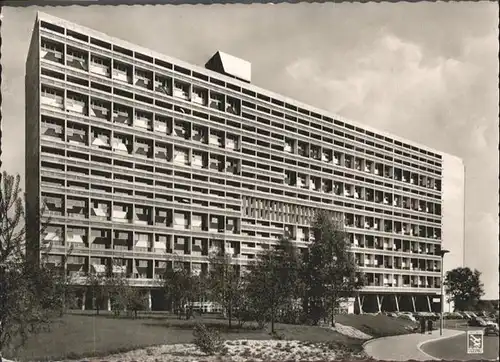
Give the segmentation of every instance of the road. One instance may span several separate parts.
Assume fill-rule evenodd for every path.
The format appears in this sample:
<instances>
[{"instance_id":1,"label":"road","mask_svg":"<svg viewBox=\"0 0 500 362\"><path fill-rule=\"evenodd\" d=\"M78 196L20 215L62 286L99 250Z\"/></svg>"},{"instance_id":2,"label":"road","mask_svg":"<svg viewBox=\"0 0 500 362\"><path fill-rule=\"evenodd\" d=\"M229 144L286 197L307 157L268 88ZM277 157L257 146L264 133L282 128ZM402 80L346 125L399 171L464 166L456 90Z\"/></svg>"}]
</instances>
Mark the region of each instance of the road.
<instances>
[{"instance_id":1,"label":"road","mask_svg":"<svg viewBox=\"0 0 500 362\"><path fill-rule=\"evenodd\" d=\"M483 354L467 354L466 335L464 334L447 339L435 341L436 342L429 342L421 346L422 351L430 355L439 359L450 360L469 360L498 359L499 351L499 337L491 335L489 336L484 336ZM458 328L456 329L466 330L466 328Z\"/></svg>"}]
</instances>

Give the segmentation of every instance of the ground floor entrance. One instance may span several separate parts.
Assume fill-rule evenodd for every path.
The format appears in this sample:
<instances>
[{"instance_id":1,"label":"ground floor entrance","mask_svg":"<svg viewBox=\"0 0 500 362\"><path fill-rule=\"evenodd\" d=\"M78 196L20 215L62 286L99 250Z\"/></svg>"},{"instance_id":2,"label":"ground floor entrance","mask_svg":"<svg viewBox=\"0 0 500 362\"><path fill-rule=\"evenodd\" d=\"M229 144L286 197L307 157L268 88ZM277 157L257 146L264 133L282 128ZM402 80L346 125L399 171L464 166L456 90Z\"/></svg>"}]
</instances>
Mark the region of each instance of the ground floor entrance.
<instances>
[{"instance_id":1,"label":"ground floor entrance","mask_svg":"<svg viewBox=\"0 0 500 362\"><path fill-rule=\"evenodd\" d=\"M354 313L358 314L367 313L394 312L440 312L440 296L435 294L408 294L402 293L398 294L392 293L361 293L355 297Z\"/></svg>"}]
</instances>

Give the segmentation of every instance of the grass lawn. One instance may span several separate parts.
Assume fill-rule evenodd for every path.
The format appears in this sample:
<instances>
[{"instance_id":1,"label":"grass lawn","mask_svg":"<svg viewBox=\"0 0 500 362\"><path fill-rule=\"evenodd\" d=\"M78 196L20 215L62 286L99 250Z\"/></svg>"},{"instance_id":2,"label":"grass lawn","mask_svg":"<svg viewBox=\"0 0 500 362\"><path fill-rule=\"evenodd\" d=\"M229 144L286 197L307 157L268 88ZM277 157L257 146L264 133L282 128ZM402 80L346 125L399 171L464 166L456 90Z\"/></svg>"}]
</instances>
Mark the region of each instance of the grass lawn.
<instances>
[{"instance_id":1,"label":"grass lawn","mask_svg":"<svg viewBox=\"0 0 500 362\"><path fill-rule=\"evenodd\" d=\"M56 321L49 332L44 332L29 339L26 345L22 347L16 356L5 355L5 357L31 361L67 359L76 359L86 357L103 356L155 345L185 343L191 343L193 339L192 330L196 322L202 322L221 331L222 337L227 340L244 339L251 339L258 340L270 338L268 329L260 330L254 324L245 324L242 329L238 329L235 321L232 330L227 329L227 320L215 317L197 317L188 321L184 320L178 320L176 316L160 313L140 315L138 319L116 318L105 312L96 317L92 312L68 314ZM337 345L356 351L360 351L363 341L350 338L328 329L310 326L276 324L276 331L286 339L313 342L332 342ZM340 324L350 325L376 337L384 335L404 333L404 325L409 322L383 316L339 316L337 319Z\"/></svg>"}]
</instances>

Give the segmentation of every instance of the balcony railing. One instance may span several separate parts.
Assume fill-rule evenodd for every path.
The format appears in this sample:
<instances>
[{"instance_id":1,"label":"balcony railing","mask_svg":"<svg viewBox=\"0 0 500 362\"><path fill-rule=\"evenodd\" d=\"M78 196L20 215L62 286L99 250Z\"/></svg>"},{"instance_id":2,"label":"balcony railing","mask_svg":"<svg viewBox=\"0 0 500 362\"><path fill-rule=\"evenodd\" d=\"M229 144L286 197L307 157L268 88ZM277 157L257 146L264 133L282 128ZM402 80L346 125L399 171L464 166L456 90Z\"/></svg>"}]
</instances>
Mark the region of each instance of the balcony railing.
<instances>
[{"instance_id":1,"label":"balcony railing","mask_svg":"<svg viewBox=\"0 0 500 362\"><path fill-rule=\"evenodd\" d=\"M90 72L96 74L108 77L110 76L110 67L106 65L93 62L90 62L90 64L89 68Z\"/></svg>"}]
</instances>

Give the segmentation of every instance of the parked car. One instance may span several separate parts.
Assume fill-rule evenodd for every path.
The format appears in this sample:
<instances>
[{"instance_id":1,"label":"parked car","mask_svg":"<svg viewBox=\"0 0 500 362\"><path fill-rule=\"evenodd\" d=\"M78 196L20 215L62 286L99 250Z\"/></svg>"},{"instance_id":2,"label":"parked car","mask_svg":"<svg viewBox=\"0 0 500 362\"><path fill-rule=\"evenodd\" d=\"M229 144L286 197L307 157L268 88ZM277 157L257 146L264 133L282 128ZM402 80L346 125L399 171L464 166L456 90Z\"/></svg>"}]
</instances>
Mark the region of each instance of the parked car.
<instances>
[{"instance_id":1,"label":"parked car","mask_svg":"<svg viewBox=\"0 0 500 362\"><path fill-rule=\"evenodd\" d=\"M487 325L497 325L498 323L494 320L490 318L483 318Z\"/></svg>"},{"instance_id":2,"label":"parked car","mask_svg":"<svg viewBox=\"0 0 500 362\"><path fill-rule=\"evenodd\" d=\"M467 314L473 318L475 318L479 317L476 313L472 312L466 312Z\"/></svg>"},{"instance_id":3,"label":"parked car","mask_svg":"<svg viewBox=\"0 0 500 362\"><path fill-rule=\"evenodd\" d=\"M409 320L415 323L418 321L416 319L413 315L409 314L403 313L401 314L400 314L398 318L405 319L405 320Z\"/></svg>"},{"instance_id":4,"label":"parked car","mask_svg":"<svg viewBox=\"0 0 500 362\"><path fill-rule=\"evenodd\" d=\"M387 316L395 318L399 316L398 315L396 312L389 312L388 311Z\"/></svg>"},{"instance_id":5,"label":"parked car","mask_svg":"<svg viewBox=\"0 0 500 362\"><path fill-rule=\"evenodd\" d=\"M479 317L468 320L468 324L469 326L473 326L486 327L488 324L483 318Z\"/></svg>"},{"instance_id":6,"label":"parked car","mask_svg":"<svg viewBox=\"0 0 500 362\"><path fill-rule=\"evenodd\" d=\"M457 312L446 312L442 315L444 315L444 319L460 320L465 318L459 313ZM439 315L439 314L440 313L436 314Z\"/></svg>"},{"instance_id":7,"label":"parked car","mask_svg":"<svg viewBox=\"0 0 500 362\"><path fill-rule=\"evenodd\" d=\"M405 311L400 311L399 314L401 315L405 314L403 315L413 315L413 312Z\"/></svg>"},{"instance_id":8,"label":"parked car","mask_svg":"<svg viewBox=\"0 0 500 362\"><path fill-rule=\"evenodd\" d=\"M484 332L483 332L485 336L492 335L499 336L499 328L498 324L494 323L493 324L489 324L484 328Z\"/></svg>"},{"instance_id":9,"label":"parked car","mask_svg":"<svg viewBox=\"0 0 500 362\"><path fill-rule=\"evenodd\" d=\"M461 316L462 314L463 319L471 320L474 318L471 315L466 312L465 312L461 311L463 312L458 312Z\"/></svg>"}]
</instances>

